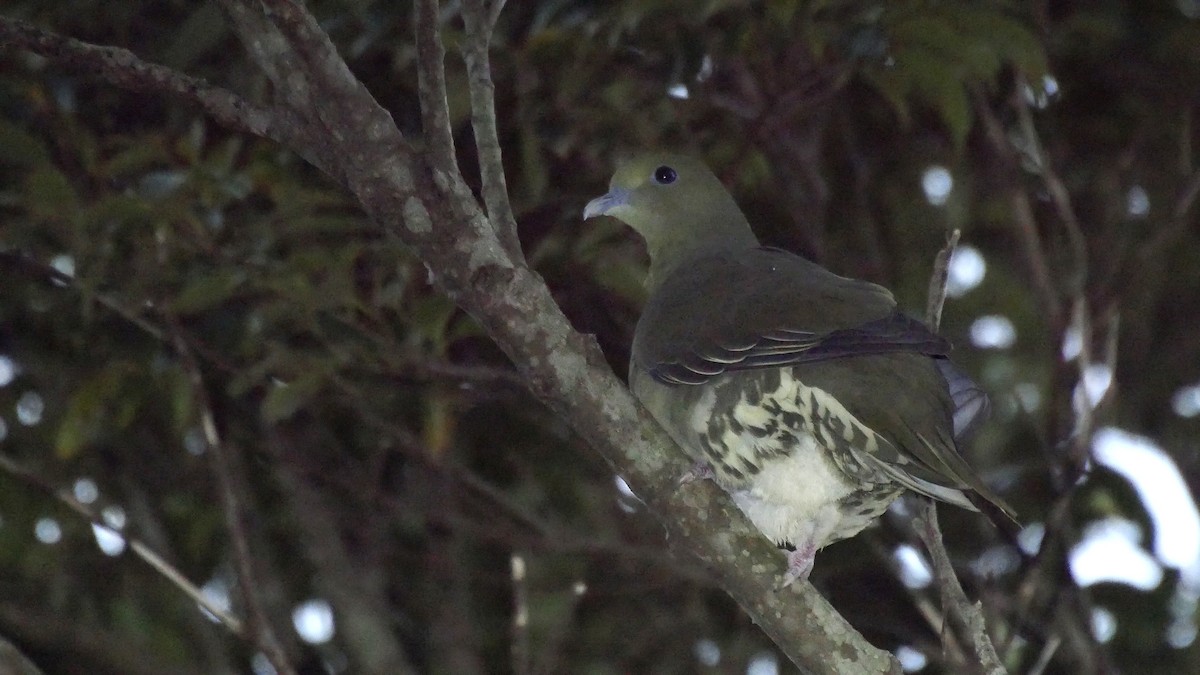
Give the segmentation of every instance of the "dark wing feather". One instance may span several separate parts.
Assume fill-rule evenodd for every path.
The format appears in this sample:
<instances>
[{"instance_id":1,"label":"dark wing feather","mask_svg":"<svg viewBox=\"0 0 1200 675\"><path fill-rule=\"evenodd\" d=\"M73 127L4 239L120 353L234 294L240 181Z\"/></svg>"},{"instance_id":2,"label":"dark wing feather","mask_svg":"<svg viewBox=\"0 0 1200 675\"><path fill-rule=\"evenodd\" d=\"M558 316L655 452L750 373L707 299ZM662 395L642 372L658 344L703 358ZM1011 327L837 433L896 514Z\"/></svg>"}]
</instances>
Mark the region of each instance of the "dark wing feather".
<instances>
[{"instance_id":1,"label":"dark wing feather","mask_svg":"<svg viewBox=\"0 0 1200 675\"><path fill-rule=\"evenodd\" d=\"M698 385L723 372L807 363L857 355L911 352L944 357L950 345L918 321L898 312L889 292L875 284L840 277L793 254L768 247L731 252L718 252L701 256L669 275L653 293L643 313L634 342L634 357L653 378L668 384Z\"/></svg>"}]
</instances>

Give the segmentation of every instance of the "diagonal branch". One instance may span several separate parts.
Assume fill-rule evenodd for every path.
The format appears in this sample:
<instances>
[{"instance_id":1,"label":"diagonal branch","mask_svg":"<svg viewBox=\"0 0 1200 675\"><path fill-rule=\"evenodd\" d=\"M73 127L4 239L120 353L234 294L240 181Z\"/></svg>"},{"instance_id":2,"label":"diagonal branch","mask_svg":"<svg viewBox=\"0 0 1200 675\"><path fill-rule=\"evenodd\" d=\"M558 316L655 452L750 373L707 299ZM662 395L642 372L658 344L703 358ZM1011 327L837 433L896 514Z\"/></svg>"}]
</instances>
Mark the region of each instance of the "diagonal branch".
<instances>
[{"instance_id":1,"label":"diagonal branch","mask_svg":"<svg viewBox=\"0 0 1200 675\"><path fill-rule=\"evenodd\" d=\"M0 671L9 675L44 675L43 671L39 668L13 644L4 636L0 634Z\"/></svg>"},{"instance_id":2,"label":"diagonal branch","mask_svg":"<svg viewBox=\"0 0 1200 675\"><path fill-rule=\"evenodd\" d=\"M480 166L483 199L490 219L507 253L515 260L523 260L516 222L508 194L495 113L494 84L491 74L489 47L492 29L503 2L497 2L492 9L497 12L495 16L489 16L483 0L463 0L462 12L466 35L461 49L468 73L472 123Z\"/></svg>"},{"instance_id":3,"label":"diagonal branch","mask_svg":"<svg viewBox=\"0 0 1200 675\"><path fill-rule=\"evenodd\" d=\"M144 561L201 607L210 613L233 634L243 637L243 626L241 620L214 602L195 584L180 571L156 553L143 540L127 536L123 531L120 535L128 544L135 555ZM56 489L34 473L4 454L0 454L0 469L30 486L54 498L72 511L86 519L96 528L100 528L111 533L114 529L97 513L74 497L69 491Z\"/></svg>"},{"instance_id":4,"label":"diagonal branch","mask_svg":"<svg viewBox=\"0 0 1200 675\"><path fill-rule=\"evenodd\" d=\"M1115 293L1124 288L1132 278L1151 265L1185 234L1192 221L1188 216L1200 195L1200 169L1189 174L1177 193L1169 219L1147 240L1139 246L1132 256L1128 256L1117 273L1113 275L1115 281L1112 292Z\"/></svg>"},{"instance_id":5,"label":"diagonal branch","mask_svg":"<svg viewBox=\"0 0 1200 675\"><path fill-rule=\"evenodd\" d=\"M0 47L22 48L76 71L98 75L117 86L131 91L172 94L198 107L220 124L231 129L284 142L288 138L280 123L281 111L257 106L229 91L161 65L145 62L127 49L92 44L55 34L21 20L0 16Z\"/></svg>"},{"instance_id":6,"label":"diagonal branch","mask_svg":"<svg viewBox=\"0 0 1200 675\"><path fill-rule=\"evenodd\" d=\"M487 17L488 21L488 30L490 31L494 30L500 15L506 3L506 0L492 0L491 7L488 8L488 13Z\"/></svg>"}]
</instances>

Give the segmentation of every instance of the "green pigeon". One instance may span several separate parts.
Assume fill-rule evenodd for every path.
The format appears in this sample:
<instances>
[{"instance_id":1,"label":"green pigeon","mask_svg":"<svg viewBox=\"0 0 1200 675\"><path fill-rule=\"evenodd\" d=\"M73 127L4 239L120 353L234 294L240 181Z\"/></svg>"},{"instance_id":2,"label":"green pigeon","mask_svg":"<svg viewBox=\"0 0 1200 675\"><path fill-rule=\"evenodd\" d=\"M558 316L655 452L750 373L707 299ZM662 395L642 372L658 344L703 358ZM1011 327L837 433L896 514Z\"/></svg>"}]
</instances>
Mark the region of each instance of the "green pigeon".
<instances>
[{"instance_id":1,"label":"green pigeon","mask_svg":"<svg viewBox=\"0 0 1200 675\"><path fill-rule=\"evenodd\" d=\"M986 415L986 394L948 362L949 343L916 320L898 311L892 294L882 286L839 276L790 252L761 245L732 197L701 160L676 154L646 154L622 165L612 178L609 192L586 204L584 219L606 214L627 223L645 239L651 262L647 280L649 297L634 334L629 379L634 394L697 464L686 478L713 478L764 535L790 551L784 585L809 576L817 549L859 533L907 489L975 511L980 498L1010 518L1013 512L986 485L957 452L957 442Z\"/></svg>"}]
</instances>

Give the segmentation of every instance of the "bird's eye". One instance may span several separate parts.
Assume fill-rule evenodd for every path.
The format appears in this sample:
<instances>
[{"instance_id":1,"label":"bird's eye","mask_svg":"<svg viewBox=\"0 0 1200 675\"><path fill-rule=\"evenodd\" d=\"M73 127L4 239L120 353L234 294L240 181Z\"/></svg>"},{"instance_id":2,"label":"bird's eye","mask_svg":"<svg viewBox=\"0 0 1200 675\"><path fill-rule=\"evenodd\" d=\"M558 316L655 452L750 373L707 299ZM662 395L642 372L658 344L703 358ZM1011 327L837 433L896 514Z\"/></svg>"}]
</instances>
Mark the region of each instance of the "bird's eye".
<instances>
[{"instance_id":1,"label":"bird's eye","mask_svg":"<svg viewBox=\"0 0 1200 675\"><path fill-rule=\"evenodd\" d=\"M677 172L670 166L663 165L655 169L653 176L654 181L659 184L665 185L673 183L677 178Z\"/></svg>"}]
</instances>

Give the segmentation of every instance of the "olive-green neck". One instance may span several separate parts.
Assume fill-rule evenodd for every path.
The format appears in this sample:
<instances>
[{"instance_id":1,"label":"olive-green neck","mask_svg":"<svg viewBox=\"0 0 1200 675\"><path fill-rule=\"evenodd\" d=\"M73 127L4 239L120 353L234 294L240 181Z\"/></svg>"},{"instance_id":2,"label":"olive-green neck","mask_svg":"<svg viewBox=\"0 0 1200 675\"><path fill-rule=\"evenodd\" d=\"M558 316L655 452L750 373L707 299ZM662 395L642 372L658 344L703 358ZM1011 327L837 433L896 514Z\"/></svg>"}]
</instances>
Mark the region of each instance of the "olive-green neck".
<instances>
[{"instance_id":1,"label":"olive-green neck","mask_svg":"<svg viewBox=\"0 0 1200 675\"><path fill-rule=\"evenodd\" d=\"M677 267L687 264L698 256L711 252L739 250L758 246L759 242L746 220L730 197L728 203L704 213L672 213L671 217L680 222L659 222L637 228L645 239L651 262L646 284L651 291Z\"/></svg>"}]
</instances>

